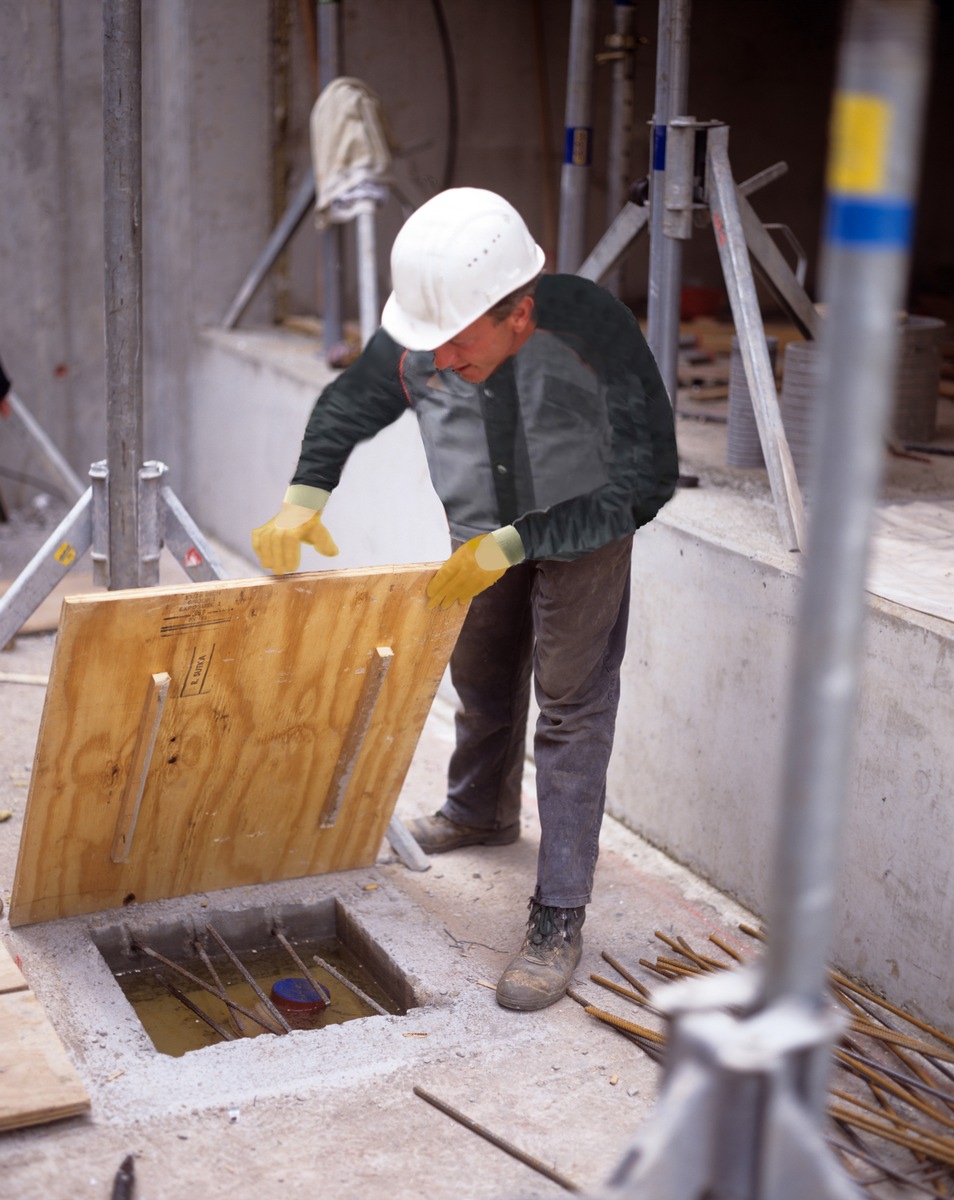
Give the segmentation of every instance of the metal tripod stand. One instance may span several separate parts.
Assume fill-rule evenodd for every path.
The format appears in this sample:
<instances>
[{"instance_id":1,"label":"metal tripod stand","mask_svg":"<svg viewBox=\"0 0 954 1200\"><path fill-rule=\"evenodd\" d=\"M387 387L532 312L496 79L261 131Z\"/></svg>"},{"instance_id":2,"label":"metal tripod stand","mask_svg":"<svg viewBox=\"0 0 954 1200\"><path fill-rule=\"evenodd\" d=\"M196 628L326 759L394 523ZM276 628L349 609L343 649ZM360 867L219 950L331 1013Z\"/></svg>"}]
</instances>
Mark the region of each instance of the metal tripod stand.
<instances>
[{"instance_id":1,"label":"metal tripod stand","mask_svg":"<svg viewBox=\"0 0 954 1200\"><path fill-rule=\"evenodd\" d=\"M802 550L805 544L804 507L784 429L756 291L753 263L773 294L803 334L814 339L820 334L821 320L803 286L804 260L800 257L792 268L749 202L748 196L785 172L786 164L778 164L737 185L734 180L728 154L729 129L724 124L677 116L667 125L665 187L654 203L663 205L662 232L668 239L689 239L698 214L709 214L715 236L782 536L789 550ZM630 198L576 273L595 282L601 280L617 265L651 221L651 207ZM671 378L664 379L672 397L676 396L675 359L672 355Z\"/></svg>"}]
</instances>

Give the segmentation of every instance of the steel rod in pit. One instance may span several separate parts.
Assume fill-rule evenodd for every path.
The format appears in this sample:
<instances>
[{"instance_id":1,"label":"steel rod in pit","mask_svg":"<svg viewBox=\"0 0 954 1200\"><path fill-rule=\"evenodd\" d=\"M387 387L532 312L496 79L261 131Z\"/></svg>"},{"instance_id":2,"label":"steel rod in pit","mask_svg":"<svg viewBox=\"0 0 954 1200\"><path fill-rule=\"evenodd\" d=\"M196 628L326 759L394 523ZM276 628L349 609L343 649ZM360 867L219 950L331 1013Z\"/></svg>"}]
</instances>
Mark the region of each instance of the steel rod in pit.
<instances>
[{"instance_id":1,"label":"steel rod in pit","mask_svg":"<svg viewBox=\"0 0 954 1200\"><path fill-rule=\"evenodd\" d=\"M331 1006L331 996L329 990L317 980L286 937L276 928L273 932L299 969L301 970L318 995L326 997L325 1004Z\"/></svg>"},{"instance_id":2,"label":"steel rod in pit","mask_svg":"<svg viewBox=\"0 0 954 1200\"><path fill-rule=\"evenodd\" d=\"M176 999L207 1024L224 1040L228 1041L235 1040L235 1035L217 1022L211 1016L205 1012L178 988L163 976L157 973L157 978Z\"/></svg>"},{"instance_id":3,"label":"steel rod in pit","mask_svg":"<svg viewBox=\"0 0 954 1200\"><path fill-rule=\"evenodd\" d=\"M250 1018L269 1032L278 1035L282 1030L274 1028L264 1019L228 996L224 990L220 991L212 987L208 983L157 951L140 943L135 943L133 948L146 955L155 959L189 980L231 1008Z\"/></svg>"},{"instance_id":4,"label":"steel rod in pit","mask_svg":"<svg viewBox=\"0 0 954 1200\"><path fill-rule=\"evenodd\" d=\"M496 1135L489 1130L473 1121L465 1115L418 1086L414 1086L413 1093L423 1099L468 1129L570 1192L576 1193L581 1190L577 1185L545 1164Z\"/></svg>"},{"instance_id":5,"label":"steel rod in pit","mask_svg":"<svg viewBox=\"0 0 954 1200\"><path fill-rule=\"evenodd\" d=\"M193 947L212 977L213 983L224 993L226 989L216 968L204 947L197 938L193 943ZM229 1018L236 1032L241 1036L245 1036L245 1030L232 1008L228 1007Z\"/></svg>"},{"instance_id":6,"label":"steel rod in pit","mask_svg":"<svg viewBox=\"0 0 954 1200\"><path fill-rule=\"evenodd\" d=\"M380 1015L390 1016L390 1013L339 972L330 964L314 953L312 957L314 962Z\"/></svg>"},{"instance_id":7,"label":"steel rod in pit","mask_svg":"<svg viewBox=\"0 0 954 1200\"><path fill-rule=\"evenodd\" d=\"M291 1027L284 1017L264 991L221 936L210 924L206 924L206 930L215 940L254 991L264 1005L267 1012L277 1020L284 1032L291 1032Z\"/></svg>"}]
</instances>

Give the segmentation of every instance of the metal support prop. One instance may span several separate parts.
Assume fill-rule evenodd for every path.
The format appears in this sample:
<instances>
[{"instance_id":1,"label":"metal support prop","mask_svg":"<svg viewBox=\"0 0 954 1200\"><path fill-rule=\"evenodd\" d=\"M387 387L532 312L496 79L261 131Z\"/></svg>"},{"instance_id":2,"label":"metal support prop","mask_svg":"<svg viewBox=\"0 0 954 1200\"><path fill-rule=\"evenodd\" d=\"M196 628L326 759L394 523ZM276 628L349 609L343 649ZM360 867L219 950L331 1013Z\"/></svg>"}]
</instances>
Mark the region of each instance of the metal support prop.
<instances>
[{"instance_id":1,"label":"metal support prop","mask_svg":"<svg viewBox=\"0 0 954 1200\"><path fill-rule=\"evenodd\" d=\"M103 83L104 154L105 313L107 433L110 589L139 586L137 473L143 460L142 281L141 0L105 0Z\"/></svg>"},{"instance_id":2,"label":"metal support prop","mask_svg":"<svg viewBox=\"0 0 954 1200\"><path fill-rule=\"evenodd\" d=\"M561 196L556 269L562 273L573 273L584 259L586 215L586 194L590 178L592 157L591 95L592 87L595 16L595 0L573 0L571 15L570 46L565 114L564 153L561 177Z\"/></svg>"},{"instance_id":3,"label":"metal support prop","mask_svg":"<svg viewBox=\"0 0 954 1200\"><path fill-rule=\"evenodd\" d=\"M678 379L678 350L681 297L682 246L680 239L664 234L665 205L662 201L666 190L668 125L674 117L685 115L688 104L688 73L691 0L659 0L657 54L650 183L650 234L647 339L672 402L676 402Z\"/></svg>"},{"instance_id":4,"label":"metal support prop","mask_svg":"<svg viewBox=\"0 0 954 1200\"><path fill-rule=\"evenodd\" d=\"M897 311L902 307L907 276L929 46L931 0L853 0L841 49L829 158L823 289L829 315L822 334L821 421L805 576L801 594L786 745L767 954L755 970L674 984L653 998L674 1017L662 1093L656 1112L610 1178L600 1200L699 1200L850 1200L861 1195L830 1154L822 1138L827 1073L837 1028L826 998L827 963L833 921L842 820L850 763L865 604L864 583L899 341Z\"/></svg>"},{"instance_id":5,"label":"metal support prop","mask_svg":"<svg viewBox=\"0 0 954 1200\"><path fill-rule=\"evenodd\" d=\"M728 127L715 125L707 133L707 181L713 226L743 360L746 380L750 392L781 532L788 549L803 550L805 543L805 519L802 499L781 416L756 290L728 156Z\"/></svg>"},{"instance_id":6,"label":"metal support prop","mask_svg":"<svg viewBox=\"0 0 954 1200\"><path fill-rule=\"evenodd\" d=\"M377 280L377 261L375 217L373 203L366 210L358 213L355 219L358 272L359 312L359 328L362 348L370 341L380 322L380 310Z\"/></svg>"},{"instance_id":7,"label":"metal support prop","mask_svg":"<svg viewBox=\"0 0 954 1200\"><path fill-rule=\"evenodd\" d=\"M341 263L342 251L342 231L340 225L332 224L319 234L322 277L323 309L322 324L324 353L326 357L343 339ZM321 89L325 88L340 72L339 35L340 0L318 0L319 75Z\"/></svg>"},{"instance_id":8,"label":"metal support prop","mask_svg":"<svg viewBox=\"0 0 954 1200\"><path fill-rule=\"evenodd\" d=\"M56 587L89 549L92 557L94 584L106 587L113 576L109 542L110 515L108 501L110 490L107 464L103 460L90 467L91 485L49 537L0 600L0 645L6 645L37 607ZM168 467L153 460L142 465L136 482L136 510L139 515L136 586L153 586L159 582L159 552L166 546L187 576L197 583L227 578L227 573L199 529L170 488L160 483Z\"/></svg>"},{"instance_id":9,"label":"metal support prop","mask_svg":"<svg viewBox=\"0 0 954 1200\"><path fill-rule=\"evenodd\" d=\"M607 196L607 221L612 223L626 199L632 177L632 138L634 115L635 73L635 28L636 8L634 0L614 0L614 30L606 42L607 50L597 57L597 61L612 61L612 99L608 145ZM603 283L612 294L619 296L621 279L617 270Z\"/></svg>"}]
</instances>

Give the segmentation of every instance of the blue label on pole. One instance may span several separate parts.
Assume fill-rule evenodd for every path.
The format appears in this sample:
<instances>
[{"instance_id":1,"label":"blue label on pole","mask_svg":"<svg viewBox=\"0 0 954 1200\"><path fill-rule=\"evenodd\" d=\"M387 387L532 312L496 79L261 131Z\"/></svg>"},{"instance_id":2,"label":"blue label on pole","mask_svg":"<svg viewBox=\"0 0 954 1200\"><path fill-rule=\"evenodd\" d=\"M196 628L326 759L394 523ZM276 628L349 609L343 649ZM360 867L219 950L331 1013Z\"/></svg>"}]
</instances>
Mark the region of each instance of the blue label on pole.
<instances>
[{"instance_id":1,"label":"blue label on pole","mask_svg":"<svg viewBox=\"0 0 954 1200\"><path fill-rule=\"evenodd\" d=\"M589 166L591 162L592 134L592 127L566 127L565 134L564 163L579 166Z\"/></svg>"},{"instance_id":2,"label":"blue label on pole","mask_svg":"<svg viewBox=\"0 0 954 1200\"><path fill-rule=\"evenodd\" d=\"M840 245L859 248L904 249L910 244L913 224L913 205L902 199L862 199L840 195L830 195L828 204L826 236L828 241Z\"/></svg>"},{"instance_id":3,"label":"blue label on pole","mask_svg":"<svg viewBox=\"0 0 954 1200\"><path fill-rule=\"evenodd\" d=\"M667 127L663 125L653 127L653 171L665 171L666 163L666 141Z\"/></svg>"}]
</instances>

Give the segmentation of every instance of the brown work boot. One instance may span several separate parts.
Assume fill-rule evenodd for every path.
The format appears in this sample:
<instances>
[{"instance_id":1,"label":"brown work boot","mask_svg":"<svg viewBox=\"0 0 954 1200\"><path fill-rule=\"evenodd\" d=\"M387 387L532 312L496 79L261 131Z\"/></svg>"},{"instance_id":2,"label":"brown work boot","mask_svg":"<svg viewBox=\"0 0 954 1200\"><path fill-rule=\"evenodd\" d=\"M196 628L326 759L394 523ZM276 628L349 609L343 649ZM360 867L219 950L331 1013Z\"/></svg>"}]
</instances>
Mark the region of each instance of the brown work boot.
<instances>
[{"instance_id":1,"label":"brown work boot","mask_svg":"<svg viewBox=\"0 0 954 1200\"><path fill-rule=\"evenodd\" d=\"M500 829L487 829L461 825L438 812L432 815L414 819L407 826L425 854L437 854L471 845L501 845L510 844L518 840L520 835L519 822Z\"/></svg>"},{"instance_id":2,"label":"brown work boot","mask_svg":"<svg viewBox=\"0 0 954 1200\"><path fill-rule=\"evenodd\" d=\"M498 1004L506 1008L522 1011L541 1009L553 1003L565 994L582 952L582 928L585 918L585 907L566 909L541 905L531 897L527 934L520 952L510 963L500 978L496 991Z\"/></svg>"}]
</instances>

